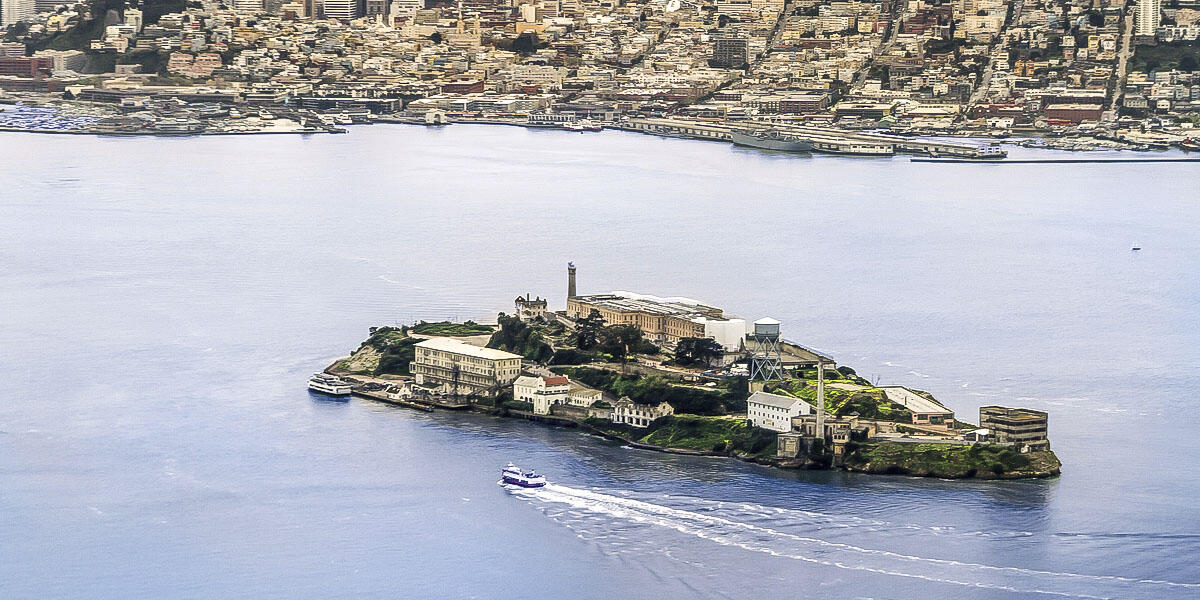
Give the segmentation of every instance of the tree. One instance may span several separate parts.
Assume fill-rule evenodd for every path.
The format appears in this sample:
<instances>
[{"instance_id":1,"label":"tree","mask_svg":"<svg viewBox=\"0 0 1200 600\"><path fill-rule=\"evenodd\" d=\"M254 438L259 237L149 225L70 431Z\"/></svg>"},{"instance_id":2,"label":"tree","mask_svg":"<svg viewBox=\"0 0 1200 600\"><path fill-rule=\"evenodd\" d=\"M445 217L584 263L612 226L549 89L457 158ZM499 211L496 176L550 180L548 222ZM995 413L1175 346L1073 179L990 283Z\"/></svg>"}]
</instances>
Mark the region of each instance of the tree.
<instances>
[{"instance_id":1,"label":"tree","mask_svg":"<svg viewBox=\"0 0 1200 600\"><path fill-rule=\"evenodd\" d=\"M625 324L605 327L599 332L598 339L599 349L605 353L621 357L622 361L628 354L640 352L644 343L643 332L637 327L632 325Z\"/></svg>"},{"instance_id":2,"label":"tree","mask_svg":"<svg viewBox=\"0 0 1200 600\"><path fill-rule=\"evenodd\" d=\"M430 37L431 41L435 44L441 44L443 39L442 33L435 31Z\"/></svg>"},{"instance_id":3,"label":"tree","mask_svg":"<svg viewBox=\"0 0 1200 600\"><path fill-rule=\"evenodd\" d=\"M498 317L498 323L501 327L490 337L487 347L515 353L522 355L525 359L543 364L549 361L554 353L553 349L546 343L539 332L516 316L508 316L502 313Z\"/></svg>"},{"instance_id":4,"label":"tree","mask_svg":"<svg viewBox=\"0 0 1200 600\"><path fill-rule=\"evenodd\" d=\"M712 338L703 338L689 337L680 339L676 346L674 359L677 364L688 366L700 364L711 365L712 361L721 358L724 353L723 347Z\"/></svg>"},{"instance_id":5,"label":"tree","mask_svg":"<svg viewBox=\"0 0 1200 600\"><path fill-rule=\"evenodd\" d=\"M599 338L599 334L601 330L605 325L605 321L598 310L592 309L588 316L578 320L576 324L576 331L574 337L575 345L581 350L589 350L597 346Z\"/></svg>"}]
</instances>

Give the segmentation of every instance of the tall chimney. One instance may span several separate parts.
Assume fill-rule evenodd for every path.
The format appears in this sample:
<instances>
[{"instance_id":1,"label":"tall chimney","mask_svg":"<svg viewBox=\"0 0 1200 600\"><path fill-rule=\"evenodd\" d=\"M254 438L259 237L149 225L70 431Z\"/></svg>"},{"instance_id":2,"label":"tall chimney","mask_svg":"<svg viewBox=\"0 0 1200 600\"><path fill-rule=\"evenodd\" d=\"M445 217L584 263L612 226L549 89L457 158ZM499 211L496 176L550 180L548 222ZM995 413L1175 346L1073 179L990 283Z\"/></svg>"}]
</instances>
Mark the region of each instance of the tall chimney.
<instances>
[{"instance_id":1,"label":"tall chimney","mask_svg":"<svg viewBox=\"0 0 1200 600\"><path fill-rule=\"evenodd\" d=\"M568 290L567 292L568 300L577 296L576 279L576 268L573 262L568 262Z\"/></svg>"},{"instance_id":2,"label":"tall chimney","mask_svg":"<svg viewBox=\"0 0 1200 600\"><path fill-rule=\"evenodd\" d=\"M825 406L824 408L825 395L824 391L823 362L818 358L817 365L817 384L816 407L817 411L816 422L816 436L823 440L824 434Z\"/></svg>"}]
</instances>

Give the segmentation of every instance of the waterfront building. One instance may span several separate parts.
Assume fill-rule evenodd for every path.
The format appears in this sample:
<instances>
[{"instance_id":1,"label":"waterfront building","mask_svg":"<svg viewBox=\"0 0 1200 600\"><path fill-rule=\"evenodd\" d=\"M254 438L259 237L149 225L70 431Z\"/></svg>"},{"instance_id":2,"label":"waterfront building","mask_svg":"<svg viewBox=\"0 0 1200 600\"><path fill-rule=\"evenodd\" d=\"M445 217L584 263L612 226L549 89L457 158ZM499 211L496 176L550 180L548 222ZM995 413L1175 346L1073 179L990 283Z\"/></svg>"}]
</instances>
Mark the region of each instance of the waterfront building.
<instances>
[{"instance_id":1,"label":"waterfront building","mask_svg":"<svg viewBox=\"0 0 1200 600\"><path fill-rule=\"evenodd\" d=\"M566 377L560 376L545 377L541 376L520 376L513 382L513 400L532 403L534 414L549 414L551 405L566 403L570 389L569 381Z\"/></svg>"},{"instance_id":2,"label":"waterfront building","mask_svg":"<svg viewBox=\"0 0 1200 600\"><path fill-rule=\"evenodd\" d=\"M747 399L747 416L752 426L779 432L790 432L792 428L792 418L811 414L812 406L808 403L800 399L765 392L757 391Z\"/></svg>"},{"instance_id":3,"label":"waterfront building","mask_svg":"<svg viewBox=\"0 0 1200 600\"><path fill-rule=\"evenodd\" d=\"M501 387L506 386L519 376L522 356L504 351L476 346L452 338L431 338L414 345L414 359L411 364L411 370L418 384L437 388L440 392L452 395L478 394L488 396L494 395Z\"/></svg>"},{"instance_id":4,"label":"waterfront building","mask_svg":"<svg viewBox=\"0 0 1200 600\"><path fill-rule=\"evenodd\" d=\"M656 419L674 414L674 408L664 401L656 405L635 403L629 397L623 397L614 404L611 418L612 422L624 424L639 428L645 428Z\"/></svg>"},{"instance_id":5,"label":"waterfront building","mask_svg":"<svg viewBox=\"0 0 1200 600\"><path fill-rule=\"evenodd\" d=\"M985 406L980 408L980 427L990 430L992 439L997 442L1014 444L1020 452L1024 452L1049 450L1048 429L1048 413L1029 409L995 406Z\"/></svg>"},{"instance_id":6,"label":"waterfront building","mask_svg":"<svg viewBox=\"0 0 1200 600\"><path fill-rule=\"evenodd\" d=\"M916 425L926 425L951 429L954 425L954 412L932 400L903 387L895 386L881 387L890 402L901 405L912 413L912 423Z\"/></svg>"},{"instance_id":7,"label":"waterfront building","mask_svg":"<svg viewBox=\"0 0 1200 600\"><path fill-rule=\"evenodd\" d=\"M575 406L588 408L592 406L603 399L603 394L600 390L574 385L572 385L568 394L568 404Z\"/></svg>"},{"instance_id":8,"label":"waterfront building","mask_svg":"<svg viewBox=\"0 0 1200 600\"><path fill-rule=\"evenodd\" d=\"M516 315L522 320L527 321L536 319L540 317L544 318L548 311L548 305L546 300L539 297L533 298L528 293L524 297L518 296L515 300L515 309Z\"/></svg>"}]
</instances>

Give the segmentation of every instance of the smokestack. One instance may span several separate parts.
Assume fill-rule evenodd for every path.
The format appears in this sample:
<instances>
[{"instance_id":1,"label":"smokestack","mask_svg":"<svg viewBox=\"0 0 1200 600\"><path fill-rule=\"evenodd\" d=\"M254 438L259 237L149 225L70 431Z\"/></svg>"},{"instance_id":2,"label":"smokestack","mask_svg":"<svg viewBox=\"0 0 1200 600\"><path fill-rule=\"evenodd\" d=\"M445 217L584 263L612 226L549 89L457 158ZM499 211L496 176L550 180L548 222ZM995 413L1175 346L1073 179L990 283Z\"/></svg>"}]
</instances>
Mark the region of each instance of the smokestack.
<instances>
[{"instance_id":1,"label":"smokestack","mask_svg":"<svg viewBox=\"0 0 1200 600\"><path fill-rule=\"evenodd\" d=\"M822 361L818 359L817 368L817 386L816 407L817 411L816 422L816 436L824 440L824 428L825 412L824 401L825 397L824 388L823 365Z\"/></svg>"},{"instance_id":2,"label":"smokestack","mask_svg":"<svg viewBox=\"0 0 1200 600\"><path fill-rule=\"evenodd\" d=\"M573 262L568 262L568 290L567 292L568 300L577 296L576 279L576 268Z\"/></svg>"}]
</instances>

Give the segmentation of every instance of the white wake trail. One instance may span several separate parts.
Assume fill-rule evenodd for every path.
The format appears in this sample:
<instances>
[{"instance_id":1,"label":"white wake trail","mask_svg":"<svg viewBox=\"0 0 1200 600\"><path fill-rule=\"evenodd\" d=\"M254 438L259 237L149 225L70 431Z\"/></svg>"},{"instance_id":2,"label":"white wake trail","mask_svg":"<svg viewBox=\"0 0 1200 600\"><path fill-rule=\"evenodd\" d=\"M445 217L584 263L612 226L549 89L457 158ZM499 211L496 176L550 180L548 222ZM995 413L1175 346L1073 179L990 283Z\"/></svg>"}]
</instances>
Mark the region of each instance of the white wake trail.
<instances>
[{"instance_id":1,"label":"white wake trail","mask_svg":"<svg viewBox=\"0 0 1200 600\"><path fill-rule=\"evenodd\" d=\"M520 490L517 495L544 502L563 504L589 512L663 527L728 546L842 569L857 570L947 584L1000 590L1017 593L1100 599L1111 596L1083 593L1073 588L1085 583L1102 585L1106 588L1102 593L1121 597L1140 596L1160 598L1166 592L1196 593L1200 584L1040 570L992 565L916 556L808 537L709 514L703 514L630 498L553 484L537 490ZM904 565L934 567L941 572L916 572ZM810 554L828 555L832 553L844 554L836 559L816 558ZM994 581L980 580L984 574L993 574L1001 578ZM863 557L882 562L876 564L863 563Z\"/></svg>"}]
</instances>

